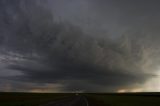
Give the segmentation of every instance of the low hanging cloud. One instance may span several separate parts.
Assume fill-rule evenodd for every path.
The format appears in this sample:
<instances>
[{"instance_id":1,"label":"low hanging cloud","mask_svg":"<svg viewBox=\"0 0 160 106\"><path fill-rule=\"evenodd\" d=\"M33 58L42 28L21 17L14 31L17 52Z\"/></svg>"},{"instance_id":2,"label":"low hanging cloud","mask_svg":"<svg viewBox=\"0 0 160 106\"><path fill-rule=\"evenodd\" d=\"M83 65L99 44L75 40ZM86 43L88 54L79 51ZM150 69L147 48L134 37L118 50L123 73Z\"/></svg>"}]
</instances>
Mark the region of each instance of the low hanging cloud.
<instances>
[{"instance_id":1,"label":"low hanging cloud","mask_svg":"<svg viewBox=\"0 0 160 106\"><path fill-rule=\"evenodd\" d=\"M154 69L156 64L152 61L159 61L159 58L155 59L160 50L156 50L157 45L156 42L154 44L150 44L150 35L146 36L140 33L128 33L116 39L109 39L107 36L102 38L89 36L80 28L68 23L56 22L54 19L54 14L48 9L43 5L45 1L37 0L33 1L29 0L0 0L0 14L1 12L0 21L1 25L0 38L2 38L0 41L1 53L1 57L7 57L3 59L7 61L3 70L17 71L22 74L17 74L12 76L8 76L0 77L0 78L4 80L0 82L1 84L8 80L13 80L8 82L10 83L10 86L15 86L13 90L12 87L10 87L11 91L18 91L20 87L16 87L17 85L21 85L21 91L40 91L45 88L52 92L49 88L53 88L57 92L77 91L92 92L99 92L116 91L120 88L124 88L136 84L140 84L144 83L147 79L152 77L150 70ZM54 88L54 84L59 86L55 87ZM28 86L30 87L26 87L25 84ZM133 36L135 34L138 36ZM47 85L43 87L42 85Z\"/></svg>"}]
</instances>

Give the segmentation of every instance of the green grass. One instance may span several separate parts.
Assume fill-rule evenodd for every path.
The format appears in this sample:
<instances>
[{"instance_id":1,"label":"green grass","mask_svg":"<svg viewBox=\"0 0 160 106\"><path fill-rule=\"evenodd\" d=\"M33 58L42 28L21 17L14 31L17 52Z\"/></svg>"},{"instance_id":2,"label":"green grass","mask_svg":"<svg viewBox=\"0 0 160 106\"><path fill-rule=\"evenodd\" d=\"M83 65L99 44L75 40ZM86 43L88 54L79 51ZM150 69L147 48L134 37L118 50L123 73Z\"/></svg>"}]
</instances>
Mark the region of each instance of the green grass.
<instances>
[{"instance_id":1,"label":"green grass","mask_svg":"<svg viewBox=\"0 0 160 106\"><path fill-rule=\"evenodd\" d=\"M131 94L88 94L87 97L88 97L90 102L92 105L93 106L100 106L98 105L103 106L160 106L160 96L152 95L147 95L137 94L139 95Z\"/></svg>"},{"instance_id":2,"label":"green grass","mask_svg":"<svg viewBox=\"0 0 160 106\"><path fill-rule=\"evenodd\" d=\"M38 106L42 104L45 104L51 101L59 100L59 99L63 98L74 95L72 94L56 93L55 94L49 93L0 93L0 106Z\"/></svg>"},{"instance_id":3,"label":"green grass","mask_svg":"<svg viewBox=\"0 0 160 106\"><path fill-rule=\"evenodd\" d=\"M83 93L78 95L82 95L86 96L87 99L89 103L89 106L160 106L160 94L156 93L152 93L130 94L108 94L104 93L104 94L95 93L87 94ZM63 98L74 96L76 94L66 93L0 93L0 106L37 106L48 103L49 102L59 100Z\"/></svg>"}]
</instances>

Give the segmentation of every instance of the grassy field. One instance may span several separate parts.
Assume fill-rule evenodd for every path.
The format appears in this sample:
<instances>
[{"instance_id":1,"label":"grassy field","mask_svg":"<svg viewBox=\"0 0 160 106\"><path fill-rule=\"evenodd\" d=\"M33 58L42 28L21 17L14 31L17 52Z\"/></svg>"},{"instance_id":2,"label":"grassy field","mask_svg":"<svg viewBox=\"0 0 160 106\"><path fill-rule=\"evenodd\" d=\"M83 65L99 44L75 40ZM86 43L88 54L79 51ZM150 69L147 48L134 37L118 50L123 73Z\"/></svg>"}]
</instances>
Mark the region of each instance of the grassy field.
<instances>
[{"instance_id":1,"label":"grassy field","mask_svg":"<svg viewBox=\"0 0 160 106\"><path fill-rule=\"evenodd\" d=\"M0 93L0 106L40 106L38 105L49 103L47 102L58 100L62 98L68 97L74 95L72 94L57 93L53 94L55 93L51 94L53 93Z\"/></svg>"},{"instance_id":2,"label":"grassy field","mask_svg":"<svg viewBox=\"0 0 160 106\"><path fill-rule=\"evenodd\" d=\"M155 93L138 93L134 94L87 94L88 99L91 105L92 106L160 106L160 95Z\"/></svg>"},{"instance_id":3,"label":"grassy field","mask_svg":"<svg viewBox=\"0 0 160 106\"><path fill-rule=\"evenodd\" d=\"M86 96L87 99L89 103L89 106L160 106L160 94L156 93L143 93L125 94L114 94L106 93L102 94L96 93L85 94L83 93L78 95L82 95ZM42 104L45 104L51 101L55 101L61 99L61 98L65 98L70 97L75 95L76 94L72 94L66 93L68 94L62 93L41 93L0 93L0 106L38 106Z\"/></svg>"}]
</instances>

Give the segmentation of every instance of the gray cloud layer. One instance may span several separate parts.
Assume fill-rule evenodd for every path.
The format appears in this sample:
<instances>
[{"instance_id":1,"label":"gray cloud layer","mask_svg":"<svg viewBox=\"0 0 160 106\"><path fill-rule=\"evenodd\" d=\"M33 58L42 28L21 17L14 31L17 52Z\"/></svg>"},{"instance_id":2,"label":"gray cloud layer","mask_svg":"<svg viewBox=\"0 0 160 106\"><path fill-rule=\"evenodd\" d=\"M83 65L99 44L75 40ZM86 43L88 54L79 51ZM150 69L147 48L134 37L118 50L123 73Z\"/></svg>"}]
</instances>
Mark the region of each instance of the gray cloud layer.
<instances>
[{"instance_id":1,"label":"gray cloud layer","mask_svg":"<svg viewBox=\"0 0 160 106\"><path fill-rule=\"evenodd\" d=\"M121 88L127 87L136 84L141 84L153 76L155 72L150 72L155 69L156 69L160 60L158 57L160 52L158 47L159 41L159 31L150 29L150 27L142 29L143 30L134 29L127 31L122 35L120 35L114 39L109 38L110 34L103 37L91 36L86 33L82 30L81 26L78 27L69 23L57 22L54 19L54 14L52 14L52 10L46 8L43 1L38 0L34 1L28 0L0 0L0 32L1 54L5 53L5 56L10 58L5 58L2 60L7 60L6 67L2 67L1 69L6 70L19 71L21 74L11 76L7 76L1 77L1 84L6 83L5 80L14 80L12 81L7 81L14 87L13 91L17 91L18 87L15 86L20 85L21 91L29 91L34 88L45 89L40 85L51 84L58 84L62 86L53 89L57 90L58 89L62 91L74 91L76 90L90 92L96 92L115 91ZM26 87L27 84L33 87ZM149 28L149 32L145 30ZM97 2L99 1L95 1L91 3ZM5 57L2 54L1 57ZM49 86L46 86L46 90ZM2 91L4 89L1 87ZM28 84L33 83L35 84Z\"/></svg>"}]
</instances>

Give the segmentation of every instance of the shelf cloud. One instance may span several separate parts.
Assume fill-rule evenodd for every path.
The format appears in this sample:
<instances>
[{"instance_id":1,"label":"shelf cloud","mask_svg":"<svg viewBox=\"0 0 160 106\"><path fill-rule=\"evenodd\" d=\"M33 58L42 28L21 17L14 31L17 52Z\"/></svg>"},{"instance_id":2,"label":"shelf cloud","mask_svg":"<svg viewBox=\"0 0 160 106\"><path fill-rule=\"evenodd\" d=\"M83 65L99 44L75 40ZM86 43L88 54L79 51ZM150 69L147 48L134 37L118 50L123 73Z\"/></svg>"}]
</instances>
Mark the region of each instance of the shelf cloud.
<instances>
[{"instance_id":1,"label":"shelf cloud","mask_svg":"<svg viewBox=\"0 0 160 106\"><path fill-rule=\"evenodd\" d=\"M158 26L159 26L158 19L160 15L158 12L158 1L149 2L144 0L131 2L127 0L117 1L119 0L81 0L83 1L75 0L67 0L69 1L61 0L46 0L48 1L40 0L1 0L0 3L0 66L0 90L3 91L48 92L72 92L76 91L89 92L116 92L122 89L126 89L129 91L133 89L141 89L146 92L145 83L151 79L158 76L158 72L160 60L159 56L160 52L159 45L160 40Z\"/></svg>"}]
</instances>

